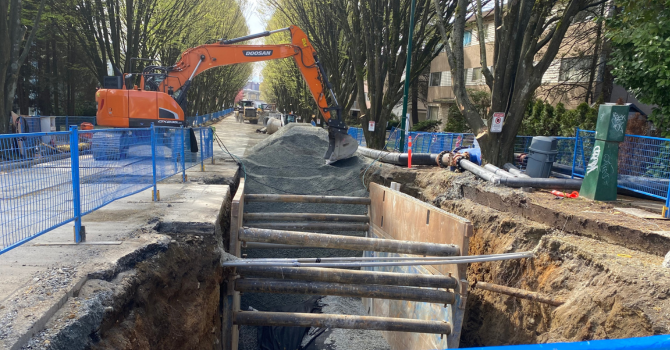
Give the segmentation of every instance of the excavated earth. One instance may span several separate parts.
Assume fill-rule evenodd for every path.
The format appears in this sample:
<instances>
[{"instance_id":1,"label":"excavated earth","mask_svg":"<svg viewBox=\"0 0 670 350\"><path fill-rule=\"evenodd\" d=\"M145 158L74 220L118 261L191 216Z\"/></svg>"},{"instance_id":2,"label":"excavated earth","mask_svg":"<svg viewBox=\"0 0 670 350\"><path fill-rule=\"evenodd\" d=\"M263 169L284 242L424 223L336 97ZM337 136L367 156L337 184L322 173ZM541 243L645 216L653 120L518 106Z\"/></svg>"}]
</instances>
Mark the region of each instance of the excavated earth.
<instances>
[{"instance_id":1,"label":"excavated earth","mask_svg":"<svg viewBox=\"0 0 670 350\"><path fill-rule=\"evenodd\" d=\"M534 250L535 258L529 259L470 264L468 268L468 280L472 286L477 280L546 294L565 303L556 307L473 288L468 299L460 347L576 341L598 339L636 337L670 333L670 269L662 267L663 257L670 248L670 241L663 231L669 223L626 216L613 209L619 204L597 202L581 199L550 200L553 196L544 191L527 193L514 189L496 187L477 179L471 173L454 173L447 170L433 168L407 169L384 164L374 166L366 175L366 180L389 186L391 181L402 183L401 191L473 221L475 233L470 242L469 254L491 254Z\"/></svg>"}]
</instances>

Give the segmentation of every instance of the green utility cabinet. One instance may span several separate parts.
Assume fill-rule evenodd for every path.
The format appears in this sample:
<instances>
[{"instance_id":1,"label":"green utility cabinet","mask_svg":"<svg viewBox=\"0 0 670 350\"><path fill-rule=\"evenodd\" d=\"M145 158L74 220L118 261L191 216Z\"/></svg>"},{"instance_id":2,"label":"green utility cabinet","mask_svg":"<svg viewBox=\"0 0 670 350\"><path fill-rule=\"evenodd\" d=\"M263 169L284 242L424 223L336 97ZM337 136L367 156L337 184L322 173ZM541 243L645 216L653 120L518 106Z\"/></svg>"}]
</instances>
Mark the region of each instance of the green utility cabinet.
<instances>
[{"instance_id":1,"label":"green utility cabinet","mask_svg":"<svg viewBox=\"0 0 670 350\"><path fill-rule=\"evenodd\" d=\"M595 139L596 139L590 159L585 166L585 175L580 192L580 196L594 200L605 201L612 201L617 199L618 157L619 143L624 141L628 118L629 110L629 106L621 105L608 105L600 105L596 128Z\"/></svg>"}]
</instances>

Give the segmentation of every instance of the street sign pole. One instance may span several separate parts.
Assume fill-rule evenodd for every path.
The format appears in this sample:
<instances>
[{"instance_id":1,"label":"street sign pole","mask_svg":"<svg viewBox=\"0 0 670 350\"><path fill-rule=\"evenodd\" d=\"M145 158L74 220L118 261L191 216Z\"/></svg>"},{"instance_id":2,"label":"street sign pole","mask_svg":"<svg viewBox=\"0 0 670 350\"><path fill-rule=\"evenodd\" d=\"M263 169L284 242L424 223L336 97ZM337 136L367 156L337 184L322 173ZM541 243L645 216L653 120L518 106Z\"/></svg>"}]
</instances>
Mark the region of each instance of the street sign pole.
<instances>
[{"instance_id":1,"label":"street sign pole","mask_svg":"<svg viewBox=\"0 0 670 350\"><path fill-rule=\"evenodd\" d=\"M410 20L410 24L408 40L406 67L404 87L403 103L402 116L402 125L401 123L402 130L400 138L400 143L399 147L402 154L405 150L405 135L407 131L407 111L408 97L410 78L412 47L413 41L414 23L416 0L412 0L411 5Z\"/></svg>"}]
</instances>

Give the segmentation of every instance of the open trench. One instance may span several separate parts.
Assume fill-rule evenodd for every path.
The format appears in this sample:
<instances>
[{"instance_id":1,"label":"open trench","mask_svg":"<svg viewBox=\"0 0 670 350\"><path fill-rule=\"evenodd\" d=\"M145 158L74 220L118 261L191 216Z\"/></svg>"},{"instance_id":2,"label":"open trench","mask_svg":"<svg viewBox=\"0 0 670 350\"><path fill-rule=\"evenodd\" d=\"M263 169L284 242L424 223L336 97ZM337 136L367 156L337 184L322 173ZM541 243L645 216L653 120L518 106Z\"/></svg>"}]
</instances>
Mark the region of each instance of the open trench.
<instances>
[{"instance_id":1,"label":"open trench","mask_svg":"<svg viewBox=\"0 0 670 350\"><path fill-rule=\"evenodd\" d=\"M467 276L471 287L477 280L542 293L565 304L558 307L479 289L475 286L470 291L462 330L460 347L526 344L638 337L670 333L670 270L661 267L662 256L647 253L646 249L610 243L605 239L599 238L593 226L608 231L601 233L600 237L607 237L629 233L625 228L597 225L584 220L568 233L565 229L569 221L579 221L575 218L568 218L552 225L558 215L539 212L527 215L536 220L525 219L518 209L529 205L521 191L489 186L476 180L472 174L458 174L432 168L409 170L385 165L368 173L366 180L389 186L391 181L402 183L401 191L467 219L473 223L475 234L470 238L469 255L506 253L516 251L535 250L535 258L528 259L469 264Z\"/></svg>"},{"instance_id":2,"label":"open trench","mask_svg":"<svg viewBox=\"0 0 670 350\"><path fill-rule=\"evenodd\" d=\"M558 307L473 288L469 294L461 338L461 347L540 343L644 336L670 333L670 273L657 266L658 256L582 235L563 232L562 228L531 220L483 204L486 200L474 201L463 194L481 185L470 175L441 172L408 171L385 166L372 168L365 179L387 186L393 181L401 183L403 192L470 220L476 231L470 239L469 255L493 254L535 250L535 259L529 259L469 264L468 281L472 286L477 280L542 293L565 303ZM79 326L60 333L61 344L81 333L89 338L87 349L222 349L221 336L222 299L225 295L227 272L220 267L221 251L227 246L230 212L230 197L223 207L219 234L188 235L170 234L170 241L127 259L124 272L104 271L88 280L78 294L79 300L85 300L90 314ZM266 193L281 190L299 192L306 189L310 180L323 185L321 176L305 164L297 164L302 175L294 179L290 169L271 170L257 160L246 164L251 192ZM243 294L242 309L274 310L286 305L302 303L311 296L269 294L257 295ZM331 342L328 349L389 349L379 333L343 331L343 340ZM299 204L289 208L272 204L257 204L249 207L250 212L316 212L364 214L364 209ZM243 251L249 257L343 256L360 254L360 252L312 249L304 250L272 250L247 249ZM361 312L357 300L327 298L328 312ZM241 327L240 349L258 349L257 327ZM321 187L327 194L365 196L364 192L340 184ZM325 183L335 183L335 178L358 179L364 164L351 164L354 173L333 174ZM98 326L88 335L84 324L86 319ZM623 260L616 257L623 254L642 258ZM524 205L520 196L513 205ZM67 304L61 312L67 318ZM481 197L492 193L481 190Z\"/></svg>"}]
</instances>

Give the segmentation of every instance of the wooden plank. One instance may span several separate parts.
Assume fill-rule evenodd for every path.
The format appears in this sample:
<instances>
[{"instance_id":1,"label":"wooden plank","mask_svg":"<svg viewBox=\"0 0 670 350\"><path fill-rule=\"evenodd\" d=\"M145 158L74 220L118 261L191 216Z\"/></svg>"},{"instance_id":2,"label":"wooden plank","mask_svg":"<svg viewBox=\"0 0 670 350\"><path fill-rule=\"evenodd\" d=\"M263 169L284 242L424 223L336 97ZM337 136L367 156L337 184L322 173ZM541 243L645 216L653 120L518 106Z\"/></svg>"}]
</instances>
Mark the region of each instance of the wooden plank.
<instances>
[{"instance_id":1,"label":"wooden plank","mask_svg":"<svg viewBox=\"0 0 670 350\"><path fill-rule=\"evenodd\" d=\"M223 330L222 335L224 348L232 350L238 350L239 342L239 327L233 321L233 315L240 310L240 293L234 290L236 272L232 271L228 278L226 296L224 300L224 319L222 323ZM232 200L231 207L231 211L229 253L237 257L241 257L241 243L238 238L238 233L243 223L243 219L245 195L245 179L241 178L236 192Z\"/></svg>"},{"instance_id":2,"label":"wooden plank","mask_svg":"<svg viewBox=\"0 0 670 350\"><path fill-rule=\"evenodd\" d=\"M390 237L397 240L402 240L443 244L453 244L460 248L459 255L463 256L468 255L469 243L469 238L473 233L472 223L466 219L440 209L407 195L375 183L370 183L370 197L372 201L370 217L372 230L381 230ZM440 265L433 268L445 275L451 274L459 280L466 279L467 265Z\"/></svg>"},{"instance_id":3,"label":"wooden plank","mask_svg":"<svg viewBox=\"0 0 670 350\"><path fill-rule=\"evenodd\" d=\"M240 242L238 238L238 234L239 230L242 226L243 220L244 206L245 196L244 192L245 188L245 182L244 178L241 178L239 183L238 188L232 201L231 208L230 237L230 244L228 253L237 257L240 257Z\"/></svg>"},{"instance_id":4,"label":"wooden plank","mask_svg":"<svg viewBox=\"0 0 670 350\"><path fill-rule=\"evenodd\" d=\"M369 212L371 219L370 237L458 245L460 255L468 255L469 239L473 233L472 224L467 220L397 191L371 182L370 187L370 197L372 201ZM444 339L420 333L382 332L393 350L401 350L410 349L417 350L443 348L458 348L467 293L467 284L466 273L467 265L422 266L387 269L388 268L373 268L374 271L451 275L460 282L456 292L456 304L444 307L440 305L408 301L404 302L380 299L364 298L364 306L373 316L415 318L447 321L452 324L452 333ZM365 256L411 256L403 254L365 252Z\"/></svg>"}]
</instances>

